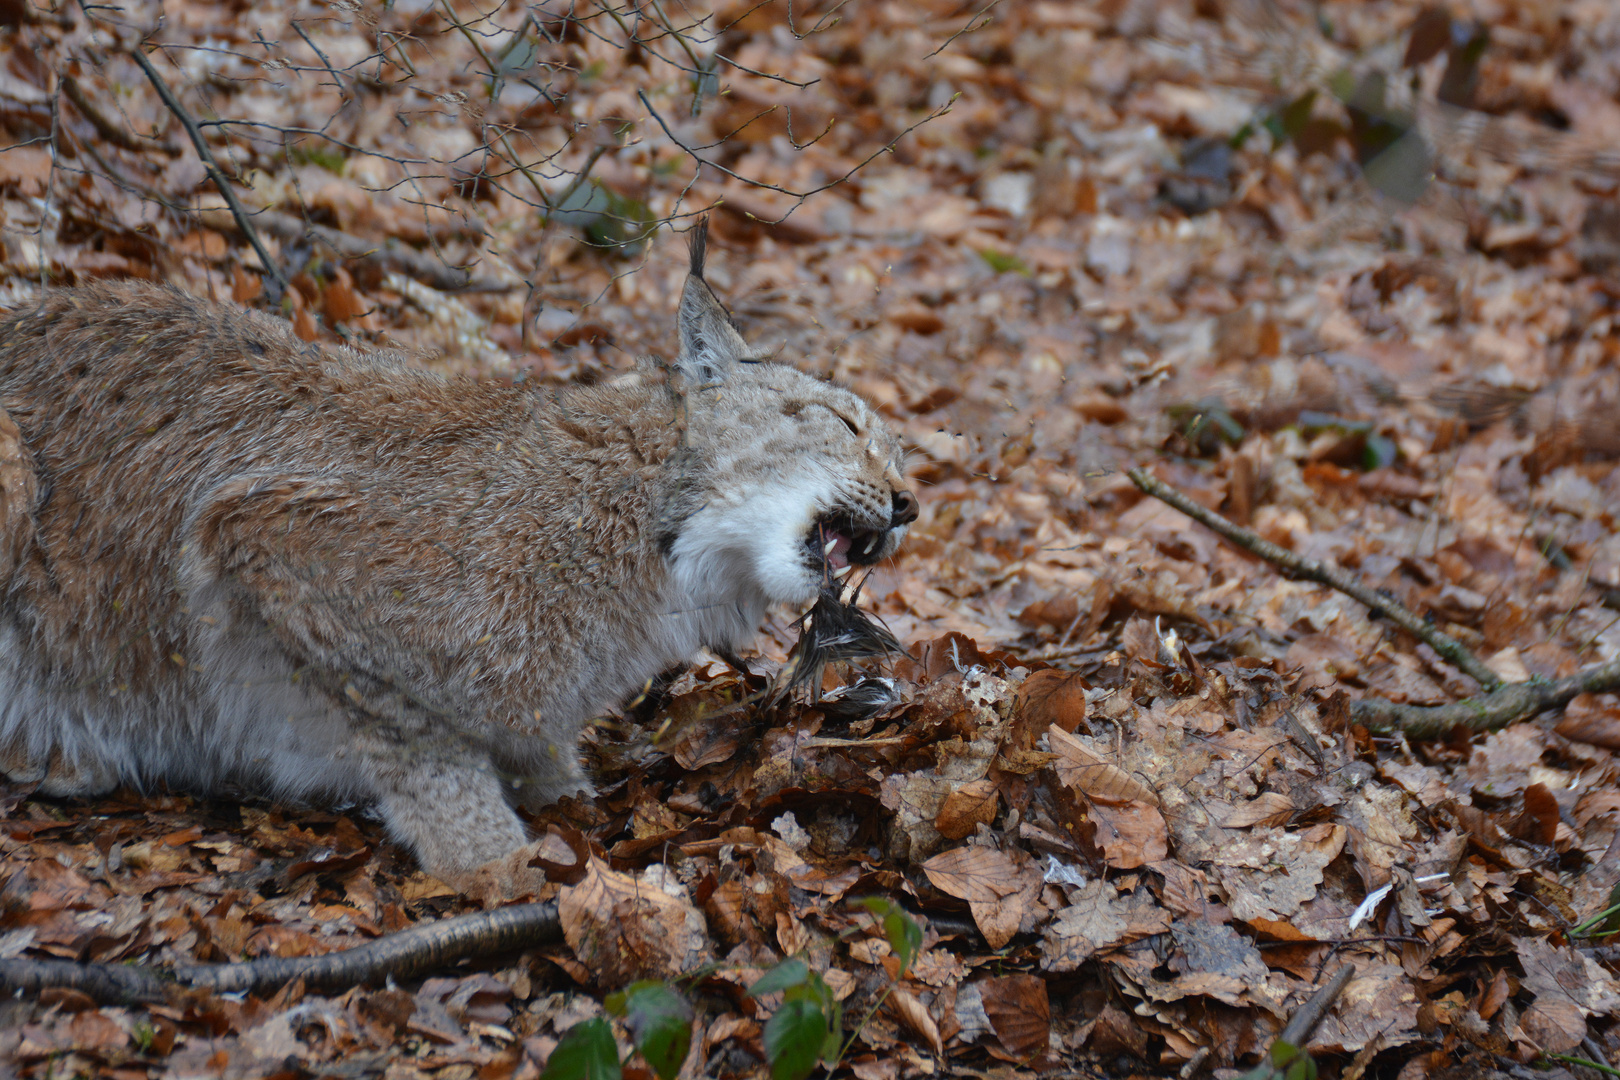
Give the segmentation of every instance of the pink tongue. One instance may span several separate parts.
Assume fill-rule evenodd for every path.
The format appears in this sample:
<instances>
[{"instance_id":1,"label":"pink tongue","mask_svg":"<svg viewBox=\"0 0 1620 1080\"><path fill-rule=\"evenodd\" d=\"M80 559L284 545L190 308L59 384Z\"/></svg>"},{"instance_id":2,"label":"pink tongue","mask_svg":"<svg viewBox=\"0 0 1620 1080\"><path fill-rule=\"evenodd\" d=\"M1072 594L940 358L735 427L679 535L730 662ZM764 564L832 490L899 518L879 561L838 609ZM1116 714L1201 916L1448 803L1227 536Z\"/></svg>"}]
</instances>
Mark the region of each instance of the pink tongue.
<instances>
[{"instance_id":1,"label":"pink tongue","mask_svg":"<svg viewBox=\"0 0 1620 1080\"><path fill-rule=\"evenodd\" d=\"M826 559L829 566L833 569L840 569L848 564L847 553L851 545L851 539L841 534L832 534L834 541L832 549L826 553Z\"/></svg>"}]
</instances>

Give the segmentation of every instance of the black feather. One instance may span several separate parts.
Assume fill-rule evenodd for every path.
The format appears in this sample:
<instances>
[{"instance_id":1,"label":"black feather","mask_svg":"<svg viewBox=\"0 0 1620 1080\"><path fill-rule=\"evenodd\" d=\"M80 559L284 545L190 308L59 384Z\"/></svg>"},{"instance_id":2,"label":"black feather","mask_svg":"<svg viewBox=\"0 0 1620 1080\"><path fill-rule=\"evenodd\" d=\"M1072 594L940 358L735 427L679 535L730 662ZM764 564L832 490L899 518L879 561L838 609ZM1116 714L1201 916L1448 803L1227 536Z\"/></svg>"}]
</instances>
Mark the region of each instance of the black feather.
<instances>
[{"instance_id":1,"label":"black feather","mask_svg":"<svg viewBox=\"0 0 1620 1080\"><path fill-rule=\"evenodd\" d=\"M779 681L777 700L798 686L809 686L812 700L818 698L824 669L829 662L904 652L903 647L890 631L857 605L858 589L852 594L849 603L844 600L837 585L823 591L813 606L800 621L800 634L791 651L783 671L785 682Z\"/></svg>"}]
</instances>

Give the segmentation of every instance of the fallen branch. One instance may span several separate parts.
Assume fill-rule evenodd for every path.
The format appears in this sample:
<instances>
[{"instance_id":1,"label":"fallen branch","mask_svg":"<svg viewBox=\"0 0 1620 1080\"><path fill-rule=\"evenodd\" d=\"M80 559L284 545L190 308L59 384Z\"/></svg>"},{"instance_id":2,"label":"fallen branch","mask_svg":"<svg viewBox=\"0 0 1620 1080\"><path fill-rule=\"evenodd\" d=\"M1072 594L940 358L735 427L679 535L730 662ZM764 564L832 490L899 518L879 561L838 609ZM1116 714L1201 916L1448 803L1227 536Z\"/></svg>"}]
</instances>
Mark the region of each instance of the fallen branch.
<instances>
[{"instance_id":1,"label":"fallen branch","mask_svg":"<svg viewBox=\"0 0 1620 1080\"><path fill-rule=\"evenodd\" d=\"M1299 556L1201 506L1139 468L1127 470L1128 477L1144 492L1164 502L1218 533L1236 545L1277 566L1289 577L1314 581L1347 595L1366 606L1373 615L1385 617L1432 648L1489 692L1501 686L1501 679L1480 661L1462 644L1419 617L1393 598L1369 588L1341 569Z\"/></svg>"},{"instance_id":2,"label":"fallen branch","mask_svg":"<svg viewBox=\"0 0 1620 1080\"><path fill-rule=\"evenodd\" d=\"M525 949L559 938L561 932L556 901L514 905L414 927L347 950L314 957L290 958L271 957L234 964L180 966L169 972L121 964L80 963L60 960L0 959L0 991L36 994L47 988L75 989L102 1003L163 1002L174 989L189 988L211 991L263 993L300 978L309 988L334 991L391 977L401 979L466 958Z\"/></svg>"},{"instance_id":3,"label":"fallen branch","mask_svg":"<svg viewBox=\"0 0 1620 1080\"><path fill-rule=\"evenodd\" d=\"M289 284L281 270L271 258L254 228L252 221L236 195L230 182L215 160L194 119L186 112L164 80L137 46L128 53L146 75L171 113L181 122L211 179L226 201L238 228L251 244L265 269L284 292Z\"/></svg>"},{"instance_id":4,"label":"fallen branch","mask_svg":"<svg viewBox=\"0 0 1620 1080\"><path fill-rule=\"evenodd\" d=\"M1304 1052L1306 1045L1324 1017L1355 973L1354 965L1345 964L1297 1010L1256 1067L1242 1076L1241 1080L1280 1080L1299 1075L1315 1075ZM1299 1069L1302 1059L1307 1068Z\"/></svg>"},{"instance_id":5,"label":"fallen branch","mask_svg":"<svg viewBox=\"0 0 1620 1080\"><path fill-rule=\"evenodd\" d=\"M75 107L90 123L103 140L121 148L139 153L155 149L170 157L178 156L182 151L180 147L168 142L152 138L142 139L115 122L90 100L77 80L72 75L64 75L61 80L61 87Z\"/></svg>"},{"instance_id":6,"label":"fallen branch","mask_svg":"<svg viewBox=\"0 0 1620 1080\"><path fill-rule=\"evenodd\" d=\"M1458 642L1424 622L1399 603L1360 584L1343 571L1299 557L1208 510L1138 468L1126 473L1141 490L1181 511L1241 547L1280 567L1287 575L1317 581L1354 598L1419 637L1486 688L1486 694L1435 707L1400 705L1377 698L1352 702L1351 717L1371 730L1400 730L1414 738L1439 738L1458 726L1481 732L1493 731L1550 709L1562 707L1579 694L1620 691L1620 661L1597 665L1558 680L1535 679L1505 685Z\"/></svg>"},{"instance_id":7,"label":"fallen branch","mask_svg":"<svg viewBox=\"0 0 1620 1080\"><path fill-rule=\"evenodd\" d=\"M488 277L475 277L464 269L448 265L434 255L414 249L391 239L380 245L335 229L309 223L296 216L276 211L267 210L257 213L255 220L264 232L284 242L294 242L308 237L325 246L342 259L404 274L443 292L502 292L519 287L521 282L507 282ZM237 222L216 211L203 210L203 222L214 228L226 227Z\"/></svg>"},{"instance_id":8,"label":"fallen branch","mask_svg":"<svg viewBox=\"0 0 1620 1080\"><path fill-rule=\"evenodd\" d=\"M1620 691L1620 660L1587 668L1563 679L1551 680L1536 679L1504 685L1487 694L1446 705L1430 707L1402 705L1376 699L1362 700L1351 703L1351 717L1371 730L1399 729L1414 738L1441 737L1459 725L1480 732L1494 731L1547 710L1562 707L1579 694Z\"/></svg>"}]
</instances>

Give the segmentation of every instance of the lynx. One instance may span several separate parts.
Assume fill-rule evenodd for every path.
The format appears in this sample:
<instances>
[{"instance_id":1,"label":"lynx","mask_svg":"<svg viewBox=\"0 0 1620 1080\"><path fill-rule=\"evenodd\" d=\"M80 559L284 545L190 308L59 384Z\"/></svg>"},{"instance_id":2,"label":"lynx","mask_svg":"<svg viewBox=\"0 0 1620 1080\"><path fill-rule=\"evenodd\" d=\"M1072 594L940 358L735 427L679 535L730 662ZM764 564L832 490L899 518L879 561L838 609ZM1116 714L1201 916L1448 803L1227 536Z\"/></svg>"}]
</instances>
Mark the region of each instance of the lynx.
<instances>
[{"instance_id":1,"label":"lynx","mask_svg":"<svg viewBox=\"0 0 1620 1080\"><path fill-rule=\"evenodd\" d=\"M704 279L704 230L697 229L678 315L680 357L597 386L537 389L437 377L400 354L303 344L281 320L134 281L57 290L0 317L0 771L51 796L91 795L124 784L253 791L294 800L367 800L428 872L456 885L511 860L527 841L514 805L538 806L589 789L577 748L583 724L703 647L732 650L750 641L770 603L804 604L849 571L892 555L919 508L902 481L900 445L865 400L751 350Z\"/></svg>"}]
</instances>

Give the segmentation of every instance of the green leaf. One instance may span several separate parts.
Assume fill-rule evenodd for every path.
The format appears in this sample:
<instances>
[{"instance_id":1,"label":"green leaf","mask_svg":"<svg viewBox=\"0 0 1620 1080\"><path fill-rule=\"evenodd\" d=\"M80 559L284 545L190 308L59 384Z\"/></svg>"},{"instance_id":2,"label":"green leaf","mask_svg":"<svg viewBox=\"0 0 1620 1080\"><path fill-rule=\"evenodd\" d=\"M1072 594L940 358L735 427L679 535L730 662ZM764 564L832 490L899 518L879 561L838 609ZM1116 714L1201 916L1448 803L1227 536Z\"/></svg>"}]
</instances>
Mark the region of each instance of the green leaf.
<instances>
[{"instance_id":1,"label":"green leaf","mask_svg":"<svg viewBox=\"0 0 1620 1080\"><path fill-rule=\"evenodd\" d=\"M830 987L818 972L811 970L806 973L803 983L788 988L784 993L784 1001L807 1001L815 1005L825 1013L836 1007L836 999Z\"/></svg>"},{"instance_id":2,"label":"green leaf","mask_svg":"<svg viewBox=\"0 0 1620 1080\"><path fill-rule=\"evenodd\" d=\"M980 256L995 273L1013 272L1026 277L1031 276L1031 272L1027 265L1016 255L1002 253L989 249L979 251Z\"/></svg>"},{"instance_id":3,"label":"green leaf","mask_svg":"<svg viewBox=\"0 0 1620 1080\"><path fill-rule=\"evenodd\" d=\"M1241 1076L1238 1080L1315 1080L1315 1062L1299 1048L1281 1040L1274 1042L1259 1064Z\"/></svg>"},{"instance_id":4,"label":"green leaf","mask_svg":"<svg viewBox=\"0 0 1620 1080\"><path fill-rule=\"evenodd\" d=\"M692 1009L686 999L662 981L645 980L633 984L620 994L613 995L608 1010L623 1017L632 1035L636 1050L663 1080L669 1080L677 1074L690 1048Z\"/></svg>"},{"instance_id":5,"label":"green leaf","mask_svg":"<svg viewBox=\"0 0 1620 1080\"><path fill-rule=\"evenodd\" d=\"M771 1018L764 1028L764 1045L773 1080L804 1080L816 1066L828 1041L828 1022L821 1009L807 1000L786 1002Z\"/></svg>"},{"instance_id":6,"label":"green leaf","mask_svg":"<svg viewBox=\"0 0 1620 1080\"><path fill-rule=\"evenodd\" d=\"M597 1018L576 1025L568 1030L548 1059L542 1074L542 1080L621 1080L622 1074L616 1046L609 1023L605 1019Z\"/></svg>"},{"instance_id":7,"label":"green leaf","mask_svg":"<svg viewBox=\"0 0 1620 1080\"><path fill-rule=\"evenodd\" d=\"M782 992L794 987L803 986L811 972L805 961L795 958L789 958L776 966L759 979L748 991L749 996L756 997L771 993Z\"/></svg>"},{"instance_id":8,"label":"green leaf","mask_svg":"<svg viewBox=\"0 0 1620 1080\"><path fill-rule=\"evenodd\" d=\"M857 902L882 921L887 941L901 963L901 975L907 970L921 948L923 934L921 926L900 906L883 897L866 897Z\"/></svg>"},{"instance_id":9,"label":"green leaf","mask_svg":"<svg viewBox=\"0 0 1620 1080\"><path fill-rule=\"evenodd\" d=\"M1484 24L1470 28L1459 28L1469 37L1450 48L1447 65L1436 94L1440 101L1463 108L1472 108L1474 93L1478 82L1480 62L1490 43L1489 30ZM1454 28L1453 38L1462 36Z\"/></svg>"}]
</instances>

